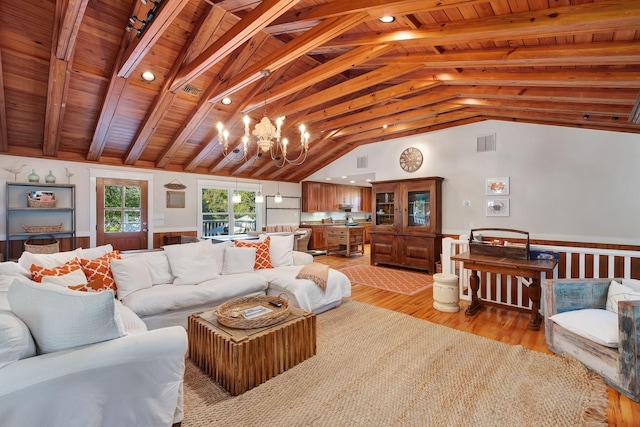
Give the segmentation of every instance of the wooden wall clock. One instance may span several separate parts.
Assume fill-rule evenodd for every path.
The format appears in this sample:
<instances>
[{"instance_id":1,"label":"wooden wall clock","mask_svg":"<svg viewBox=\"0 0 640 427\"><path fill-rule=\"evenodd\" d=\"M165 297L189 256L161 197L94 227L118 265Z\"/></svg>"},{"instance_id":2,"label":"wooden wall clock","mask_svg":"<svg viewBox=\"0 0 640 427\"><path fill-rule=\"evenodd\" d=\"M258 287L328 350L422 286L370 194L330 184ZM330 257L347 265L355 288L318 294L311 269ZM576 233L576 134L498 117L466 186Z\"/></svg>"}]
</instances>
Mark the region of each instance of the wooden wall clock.
<instances>
[{"instance_id":1,"label":"wooden wall clock","mask_svg":"<svg viewBox=\"0 0 640 427\"><path fill-rule=\"evenodd\" d=\"M405 171L409 172L413 172L419 169L423 161L423 156L420 150L414 147L409 147L402 152L399 160L401 168Z\"/></svg>"}]
</instances>

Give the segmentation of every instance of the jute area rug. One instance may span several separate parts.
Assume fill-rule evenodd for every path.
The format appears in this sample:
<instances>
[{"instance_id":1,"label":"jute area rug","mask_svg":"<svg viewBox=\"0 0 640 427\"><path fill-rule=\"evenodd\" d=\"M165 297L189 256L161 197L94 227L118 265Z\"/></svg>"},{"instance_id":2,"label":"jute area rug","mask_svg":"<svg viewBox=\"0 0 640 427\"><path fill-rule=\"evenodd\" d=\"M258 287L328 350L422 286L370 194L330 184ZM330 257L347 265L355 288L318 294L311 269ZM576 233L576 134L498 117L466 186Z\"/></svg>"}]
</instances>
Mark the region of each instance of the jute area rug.
<instances>
[{"instance_id":1,"label":"jute area rug","mask_svg":"<svg viewBox=\"0 0 640 427\"><path fill-rule=\"evenodd\" d=\"M424 273L418 273L383 267L367 265L356 265L339 270L348 277L352 283L354 283L385 290L406 295L413 295L431 287L434 282L432 276Z\"/></svg>"},{"instance_id":2,"label":"jute area rug","mask_svg":"<svg viewBox=\"0 0 640 427\"><path fill-rule=\"evenodd\" d=\"M607 394L603 381L574 360L540 353L476 336L408 316L349 300L338 308L319 315L317 319L317 355L240 396L232 397L188 360L185 376L184 426L529 426L606 426Z\"/></svg>"}]
</instances>

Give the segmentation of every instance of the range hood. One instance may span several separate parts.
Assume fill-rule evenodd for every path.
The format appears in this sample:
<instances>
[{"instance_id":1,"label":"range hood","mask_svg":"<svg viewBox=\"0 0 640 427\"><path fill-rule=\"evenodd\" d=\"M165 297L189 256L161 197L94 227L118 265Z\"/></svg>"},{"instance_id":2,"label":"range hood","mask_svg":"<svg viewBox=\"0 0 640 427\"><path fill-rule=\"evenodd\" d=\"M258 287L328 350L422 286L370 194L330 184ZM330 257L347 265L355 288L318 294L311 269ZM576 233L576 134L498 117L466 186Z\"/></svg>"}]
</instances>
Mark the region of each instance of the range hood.
<instances>
[{"instance_id":1,"label":"range hood","mask_svg":"<svg viewBox=\"0 0 640 427\"><path fill-rule=\"evenodd\" d=\"M338 208L340 211L346 211L344 212L350 211L354 207L350 204L340 204L339 203Z\"/></svg>"}]
</instances>

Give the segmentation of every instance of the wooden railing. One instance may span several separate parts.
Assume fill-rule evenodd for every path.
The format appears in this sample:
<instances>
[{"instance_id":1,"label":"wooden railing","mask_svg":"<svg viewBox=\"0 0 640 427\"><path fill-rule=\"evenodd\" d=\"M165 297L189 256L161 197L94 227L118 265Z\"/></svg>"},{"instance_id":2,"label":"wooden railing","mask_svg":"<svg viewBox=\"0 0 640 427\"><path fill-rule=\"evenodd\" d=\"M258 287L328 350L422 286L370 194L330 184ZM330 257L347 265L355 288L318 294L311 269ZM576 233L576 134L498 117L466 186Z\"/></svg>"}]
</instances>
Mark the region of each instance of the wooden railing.
<instances>
[{"instance_id":1,"label":"wooden railing","mask_svg":"<svg viewBox=\"0 0 640 427\"><path fill-rule=\"evenodd\" d=\"M557 252L559 256L559 263L553 273L553 278L631 278L640 279L640 251L619 250L565 246L531 245L531 251ZM530 304L527 285L520 277L478 272L481 283L481 299L488 302L509 306L516 309L529 310ZM471 296L468 288L470 270L464 268L464 264L452 261L450 256L468 251L468 237L461 235L459 239L447 238L443 239L442 269L443 273L453 273L459 276L460 299L471 300ZM542 281L546 278L543 273Z\"/></svg>"}]
</instances>

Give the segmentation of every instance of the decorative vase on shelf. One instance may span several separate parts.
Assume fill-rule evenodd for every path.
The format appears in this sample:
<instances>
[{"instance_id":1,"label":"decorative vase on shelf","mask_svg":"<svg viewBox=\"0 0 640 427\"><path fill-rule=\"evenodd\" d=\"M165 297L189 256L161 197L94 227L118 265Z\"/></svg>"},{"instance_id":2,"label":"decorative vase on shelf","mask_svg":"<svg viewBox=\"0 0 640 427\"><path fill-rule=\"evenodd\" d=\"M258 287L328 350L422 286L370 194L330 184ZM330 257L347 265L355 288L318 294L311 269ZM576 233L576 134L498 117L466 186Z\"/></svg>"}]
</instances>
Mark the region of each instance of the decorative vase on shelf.
<instances>
[{"instance_id":1,"label":"decorative vase on shelf","mask_svg":"<svg viewBox=\"0 0 640 427\"><path fill-rule=\"evenodd\" d=\"M48 175L45 176L45 182L48 183L55 183L56 181L56 177L53 175L51 170L50 170Z\"/></svg>"},{"instance_id":2,"label":"decorative vase on shelf","mask_svg":"<svg viewBox=\"0 0 640 427\"><path fill-rule=\"evenodd\" d=\"M33 182L35 183L39 182L40 178L38 174L36 174L35 169L32 169L31 175L30 173L27 177L27 178L29 182Z\"/></svg>"}]
</instances>

